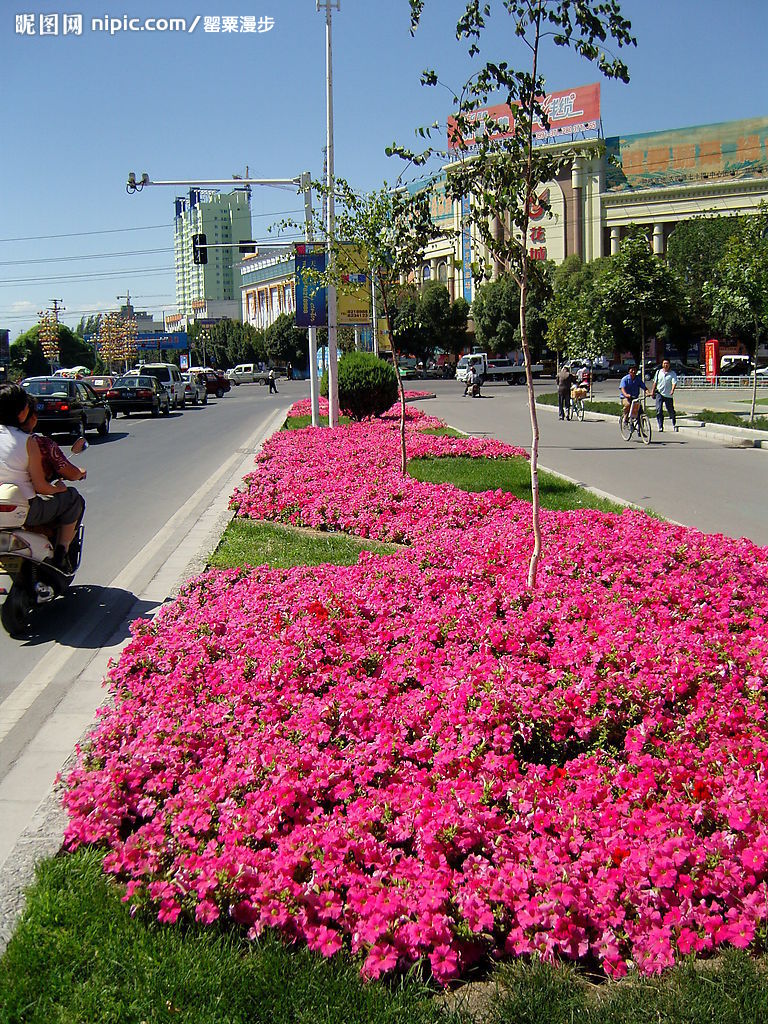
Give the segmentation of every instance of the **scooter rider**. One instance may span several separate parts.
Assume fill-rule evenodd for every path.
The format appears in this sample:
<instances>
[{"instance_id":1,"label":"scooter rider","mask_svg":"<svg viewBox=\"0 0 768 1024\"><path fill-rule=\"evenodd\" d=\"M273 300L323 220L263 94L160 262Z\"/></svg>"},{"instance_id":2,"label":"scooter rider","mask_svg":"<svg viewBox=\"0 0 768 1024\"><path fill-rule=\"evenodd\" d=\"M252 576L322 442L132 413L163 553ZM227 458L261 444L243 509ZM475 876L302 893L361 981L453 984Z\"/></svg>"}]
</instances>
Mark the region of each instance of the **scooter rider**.
<instances>
[{"instance_id":1,"label":"scooter rider","mask_svg":"<svg viewBox=\"0 0 768 1024\"><path fill-rule=\"evenodd\" d=\"M54 564L66 574L73 570L68 556L69 548L77 533L85 508L84 500L78 491L61 482L49 483L44 476L40 449L34 438L23 431L23 425L29 415L30 408L27 394L18 384L0 384L0 483L17 485L29 507L24 526L29 527L48 525L56 528Z\"/></svg>"}]
</instances>

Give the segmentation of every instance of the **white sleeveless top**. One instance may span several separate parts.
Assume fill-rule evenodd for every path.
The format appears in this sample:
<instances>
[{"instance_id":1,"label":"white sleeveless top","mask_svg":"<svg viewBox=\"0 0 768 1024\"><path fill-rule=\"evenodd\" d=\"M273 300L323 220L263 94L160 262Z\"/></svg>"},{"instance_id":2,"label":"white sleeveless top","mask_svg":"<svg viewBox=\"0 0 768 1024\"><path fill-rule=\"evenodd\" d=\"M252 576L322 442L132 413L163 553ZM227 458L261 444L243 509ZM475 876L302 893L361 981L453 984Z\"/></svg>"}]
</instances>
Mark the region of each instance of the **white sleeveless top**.
<instances>
[{"instance_id":1,"label":"white sleeveless top","mask_svg":"<svg viewBox=\"0 0 768 1024\"><path fill-rule=\"evenodd\" d=\"M16 428L0 426L0 483L16 484L26 499L34 497L36 493L29 472L29 461L27 449L27 444L30 435Z\"/></svg>"}]
</instances>

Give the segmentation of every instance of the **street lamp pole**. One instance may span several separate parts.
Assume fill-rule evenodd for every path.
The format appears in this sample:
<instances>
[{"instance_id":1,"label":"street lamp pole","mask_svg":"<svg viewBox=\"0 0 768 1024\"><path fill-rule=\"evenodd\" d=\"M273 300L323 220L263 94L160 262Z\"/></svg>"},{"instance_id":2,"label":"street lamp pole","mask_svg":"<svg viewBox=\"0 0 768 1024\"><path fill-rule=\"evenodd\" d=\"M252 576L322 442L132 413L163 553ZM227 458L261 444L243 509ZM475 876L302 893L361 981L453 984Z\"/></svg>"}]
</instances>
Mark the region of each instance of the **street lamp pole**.
<instances>
[{"instance_id":1,"label":"street lamp pole","mask_svg":"<svg viewBox=\"0 0 768 1024\"><path fill-rule=\"evenodd\" d=\"M311 409L311 422L313 427L320 427L317 350L317 327L308 327L309 343L310 401ZM304 193L305 215L305 238L307 243L312 243L313 239L311 175L308 171L301 175L301 187Z\"/></svg>"},{"instance_id":2,"label":"street lamp pole","mask_svg":"<svg viewBox=\"0 0 768 1024\"><path fill-rule=\"evenodd\" d=\"M338 382L337 363L337 300L336 287L332 278L333 270L333 252L335 225L334 190L333 96L332 71L332 8L340 9L340 0L316 0L316 11L324 9L326 18L326 52L327 150L326 173L327 205L327 267L331 273L327 291L328 323L329 421L329 427L336 427L339 423Z\"/></svg>"}]
</instances>

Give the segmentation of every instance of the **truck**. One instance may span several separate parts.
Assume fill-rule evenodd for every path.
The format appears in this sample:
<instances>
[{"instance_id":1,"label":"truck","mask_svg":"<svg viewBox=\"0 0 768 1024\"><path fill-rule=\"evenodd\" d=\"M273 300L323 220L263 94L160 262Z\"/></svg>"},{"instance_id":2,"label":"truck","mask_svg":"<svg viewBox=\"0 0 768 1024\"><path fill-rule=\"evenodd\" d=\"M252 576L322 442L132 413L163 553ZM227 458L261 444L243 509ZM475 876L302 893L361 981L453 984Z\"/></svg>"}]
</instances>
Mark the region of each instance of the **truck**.
<instances>
[{"instance_id":1,"label":"truck","mask_svg":"<svg viewBox=\"0 0 768 1024\"><path fill-rule=\"evenodd\" d=\"M472 354L464 356L458 362L456 372L456 379L465 384L476 364L480 366L481 384L490 381L502 381L508 384L524 384L526 379L525 366L505 357L491 357L485 352L473 352ZM532 375L536 379L542 375L543 369L543 363L533 363L531 367Z\"/></svg>"}]
</instances>

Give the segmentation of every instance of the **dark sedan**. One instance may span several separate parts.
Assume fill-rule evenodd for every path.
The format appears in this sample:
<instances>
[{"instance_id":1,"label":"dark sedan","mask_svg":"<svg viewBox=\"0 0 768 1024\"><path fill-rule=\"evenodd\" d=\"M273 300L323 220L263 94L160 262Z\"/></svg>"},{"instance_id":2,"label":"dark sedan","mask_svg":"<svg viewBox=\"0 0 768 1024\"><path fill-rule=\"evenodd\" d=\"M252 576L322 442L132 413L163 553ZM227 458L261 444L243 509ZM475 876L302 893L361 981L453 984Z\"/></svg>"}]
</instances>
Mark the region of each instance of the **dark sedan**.
<instances>
[{"instance_id":1,"label":"dark sedan","mask_svg":"<svg viewBox=\"0 0 768 1024\"><path fill-rule=\"evenodd\" d=\"M129 375L116 379L106 396L115 418L122 412L127 418L133 412L150 412L152 416L159 416L161 412L166 416L170 414L170 395L154 376L144 375Z\"/></svg>"},{"instance_id":2,"label":"dark sedan","mask_svg":"<svg viewBox=\"0 0 768 1024\"><path fill-rule=\"evenodd\" d=\"M37 400L38 430L44 433L71 433L81 436L88 430L95 429L101 436L108 435L112 412L107 402L94 391L84 380L59 377L32 377L22 381L23 389Z\"/></svg>"},{"instance_id":3,"label":"dark sedan","mask_svg":"<svg viewBox=\"0 0 768 1024\"><path fill-rule=\"evenodd\" d=\"M231 382L223 372L212 370L208 370L204 372L205 380L205 385L208 394L214 395L218 398L222 398L224 394L231 390Z\"/></svg>"}]
</instances>

